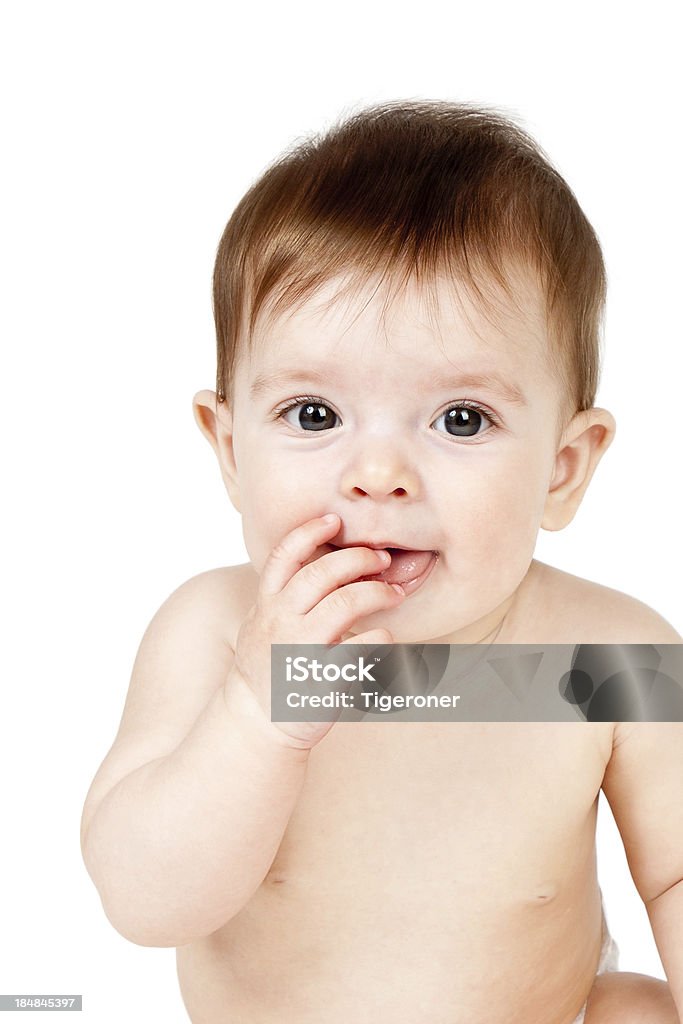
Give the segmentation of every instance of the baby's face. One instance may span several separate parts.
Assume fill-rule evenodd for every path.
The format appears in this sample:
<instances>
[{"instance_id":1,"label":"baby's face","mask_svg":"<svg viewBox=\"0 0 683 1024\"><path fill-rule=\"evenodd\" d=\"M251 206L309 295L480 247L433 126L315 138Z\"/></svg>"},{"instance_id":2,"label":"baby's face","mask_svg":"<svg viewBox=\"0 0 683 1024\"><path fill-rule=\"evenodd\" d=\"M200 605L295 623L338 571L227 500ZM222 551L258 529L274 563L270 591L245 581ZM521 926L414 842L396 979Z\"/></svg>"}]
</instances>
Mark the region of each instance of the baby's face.
<instances>
[{"instance_id":1,"label":"baby's face","mask_svg":"<svg viewBox=\"0 0 683 1024\"><path fill-rule=\"evenodd\" d=\"M557 452L561 386L549 364L540 293L528 282L516 296L524 318L507 302L493 324L469 302L463 311L445 285L439 285L437 314L413 286L394 302L382 323L383 292L369 290L354 304L338 300L326 311L321 304L336 293L333 281L297 311L268 324L259 332L252 354L237 364L234 392L234 452L245 541L252 564L259 573L272 549L295 526L330 511L339 514L342 525L334 545L383 544L438 553L429 575L394 610L378 612L354 623L353 635L378 626L388 627L397 643L450 638L491 615L512 596L529 570ZM317 558L332 549L326 544L316 554Z\"/></svg>"}]
</instances>

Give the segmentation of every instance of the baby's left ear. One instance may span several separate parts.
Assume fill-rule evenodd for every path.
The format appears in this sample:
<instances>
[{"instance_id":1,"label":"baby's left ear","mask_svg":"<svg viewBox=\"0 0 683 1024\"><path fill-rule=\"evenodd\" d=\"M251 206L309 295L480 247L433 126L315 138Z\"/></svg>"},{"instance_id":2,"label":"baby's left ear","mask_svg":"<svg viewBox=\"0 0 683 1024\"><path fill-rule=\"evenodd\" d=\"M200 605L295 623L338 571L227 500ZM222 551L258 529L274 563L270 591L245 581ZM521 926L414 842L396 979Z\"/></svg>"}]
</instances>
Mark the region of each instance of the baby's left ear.
<instances>
[{"instance_id":1,"label":"baby's left ear","mask_svg":"<svg viewBox=\"0 0 683 1024\"><path fill-rule=\"evenodd\" d=\"M616 424L612 415L606 409L592 408L576 414L563 432L556 457L554 474L548 492L541 528L550 531L562 530L573 519L598 463L615 436Z\"/></svg>"}]
</instances>

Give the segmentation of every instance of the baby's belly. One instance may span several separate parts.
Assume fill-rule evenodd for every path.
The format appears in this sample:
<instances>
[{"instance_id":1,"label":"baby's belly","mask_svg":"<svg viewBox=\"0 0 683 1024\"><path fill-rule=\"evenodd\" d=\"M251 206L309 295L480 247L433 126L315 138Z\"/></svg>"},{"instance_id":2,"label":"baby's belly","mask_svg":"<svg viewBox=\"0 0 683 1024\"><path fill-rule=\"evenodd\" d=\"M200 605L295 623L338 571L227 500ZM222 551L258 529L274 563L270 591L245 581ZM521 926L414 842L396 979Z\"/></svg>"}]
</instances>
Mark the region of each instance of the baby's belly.
<instances>
[{"instance_id":1,"label":"baby's belly","mask_svg":"<svg viewBox=\"0 0 683 1024\"><path fill-rule=\"evenodd\" d=\"M601 938L600 898L596 880L594 839L597 797L611 743L610 726L566 723L561 725L340 723L311 755L305 786L268 876L241 912L216 933L178 949L178 968L182 994L193 1024L419 1024L530 1024L570 1024L586 997L596 972Z\"/></svg>"}]
</instances>

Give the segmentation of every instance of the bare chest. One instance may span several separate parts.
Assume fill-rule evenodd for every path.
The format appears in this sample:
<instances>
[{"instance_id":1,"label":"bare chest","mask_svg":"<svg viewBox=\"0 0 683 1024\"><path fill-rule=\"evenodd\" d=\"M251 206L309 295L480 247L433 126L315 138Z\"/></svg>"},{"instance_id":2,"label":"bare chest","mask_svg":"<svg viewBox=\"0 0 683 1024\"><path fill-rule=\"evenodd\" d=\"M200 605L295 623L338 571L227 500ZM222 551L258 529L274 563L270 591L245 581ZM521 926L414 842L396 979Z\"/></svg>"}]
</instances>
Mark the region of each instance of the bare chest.
<instances>
[{"instance_id":1,"label":"bare chest","mask_svg":"<svg viewBox=\"0 0 683 1024\"><path fill-rule=\"evenodd\" d=\"M304 788L265 883L354 889L360 877L367 889L394 889L424 895L424 889L448 883L449 891L487 890L495 899L499 882L506 887L507 898L541 895L544 886L552 889L595 804L610 749L611 726L582 723L338 723L311 755ZM509 892L513 876L515 893Z\"/></svg>"},{"instance_id":2,"label":"bare chest","mask_svg":"<svg viewBox=\"0 0 683 1024\"><path fill-rule=\"evenodd\" d=\"M556 998L580 1001L599 943L599 904L595 870L594 833L598 794L611 742L611 726L584 723L546 724L390 723L338 723L312 753L304 786L270 869L257 892L238 915L212 936L178 952L179 975L185 999L198 1024L219 1024L227 1006L238 1020L345 1021L360 998L390 1000L392 1019L413 1022L428 993L445 1020L504 1019L490 1013L491 997L509 1021L514 998L528 1009L531 993L545 1005ZM547 949L561 946L568 958L566 976L549 975L544 966ZM396 963L411 963L412 987L399 997L393 982ZM505 970L497 968L498 990L492 995L489 965L493 950L502 951ZM338 978L354 978L353 995L339 994ZM282 1011L296 997L296 1007L286 1019Z\"/></svg>"}]
</instances>

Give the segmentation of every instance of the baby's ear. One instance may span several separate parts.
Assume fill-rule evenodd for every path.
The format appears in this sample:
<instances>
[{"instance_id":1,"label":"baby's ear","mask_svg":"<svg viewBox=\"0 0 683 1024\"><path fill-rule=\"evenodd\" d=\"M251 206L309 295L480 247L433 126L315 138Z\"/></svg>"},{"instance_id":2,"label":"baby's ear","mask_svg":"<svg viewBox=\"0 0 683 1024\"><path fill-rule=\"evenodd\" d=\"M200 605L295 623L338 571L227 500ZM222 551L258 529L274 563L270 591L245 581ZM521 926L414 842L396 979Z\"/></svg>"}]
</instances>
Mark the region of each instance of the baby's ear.
<instances>
[{"instance_id":1,"label":"baby's ear","mask_svg":"<svg viewBox=\"0 0 683 1024\"><path fill-rule=\"evenodd\" d=\"M233 419L232 412L226 401L218 403L215 391L202 390L193 397L193 415L200 429L211 445L218 459L222 477L232 503L238 512L240 511L239 490L238 478L233 447Z\"/></svg>"},{"instance_id":2,"label":"baby's ear","mask_svg":"<svg viewBox=\"0 0 683 1024\"><path fill-rule=\"evenodd\" d=\"M598 463L614 438L616 426L613 416L605 409L592 408L576 414L563 432L556 457L554 471L547 497L541 527L549 531L556 531L564 528L573 519Z\"/></svg>"}]
</instances>

